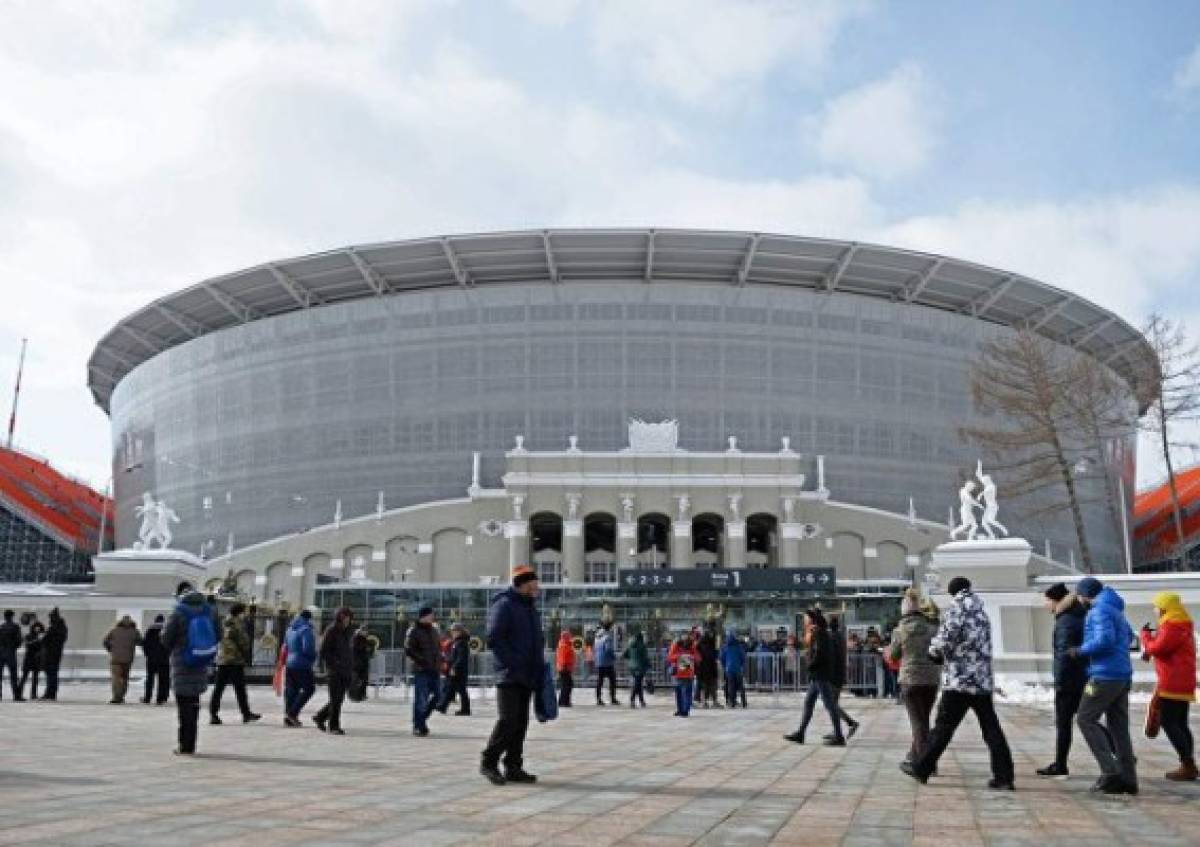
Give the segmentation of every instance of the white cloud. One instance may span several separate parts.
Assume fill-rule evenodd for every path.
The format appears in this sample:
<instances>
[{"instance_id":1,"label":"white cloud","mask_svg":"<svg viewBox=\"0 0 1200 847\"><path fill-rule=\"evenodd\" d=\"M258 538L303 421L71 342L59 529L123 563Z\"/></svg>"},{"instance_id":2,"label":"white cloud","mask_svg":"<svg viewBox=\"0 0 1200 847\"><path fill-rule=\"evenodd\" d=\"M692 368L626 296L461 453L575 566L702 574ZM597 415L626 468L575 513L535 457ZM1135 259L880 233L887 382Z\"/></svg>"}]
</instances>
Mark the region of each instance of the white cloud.
<instances>
[{"instance_id":1,"label":"white cloud","mask_svg":"<svg viewBox=\"0 0 1200 847\"><path fill-rule=\"evenodd\" d=\"M563 27L575 17L583 0L509 0L511 5L521 13L539 25L553 27Z\"/></svg>"},{"instance_id":2,"label":"white cloud","mask_svg":"<svg viewBox=\"0 0 1200 847\"><path fill-rule=\"evenodd\" d=\"M718 0L608 0L593 7L594 21L593 37L597 56L612 71L629 75L638 81L693 106L726 106L753 94L757 86L774 70L784 70L805 82L819 78L828 61L832 45L847 22L862 12L867 4L850 0L815 0L801 4L785 0L763 0L747 3Z\"/></svg>"},{"instance_id":3,"label":"white cloud","mask_svg":"<svg viewBox=\"0 0 1200 847\"><path fill-rule=\"evenodd\" d=\"M909 64L898 68L886 77L843 94L828 103L817 124L817 149L822 159L829 163L846 166L863 174L888 179L912 175L926 166L936 146L939 120L933 103L934 93L932 87L919 67Z\"/></svg>"},{"instance_id":4,"label":"white cloud","mask_svg":"<svg viewBox=\"0 0 1200 847\"><path fill-rule=\"evenodd\" d=\"M1071 202L993 203L973 200L950 214L914 217L880 229L876 237L890 244L955 256L1014 271L1080 294L1136 323L1156 301L1184 296L1200 277L1200 240L1194 236L1200 229L1200 185L1179 185Z\"/></svg>"},{"instance_id":5,"label":"white cloud","mask_svg":"<svg viewBox=\"0 0 1200 847\"><path fill-rule=\"evenodd\" d=\"M1175 93L1179 95L1190 95L1200 90L1200 44L1197 45L1190 54L1181 61L1174 76L1173 85Z\"/></svg>"}]
</instances>

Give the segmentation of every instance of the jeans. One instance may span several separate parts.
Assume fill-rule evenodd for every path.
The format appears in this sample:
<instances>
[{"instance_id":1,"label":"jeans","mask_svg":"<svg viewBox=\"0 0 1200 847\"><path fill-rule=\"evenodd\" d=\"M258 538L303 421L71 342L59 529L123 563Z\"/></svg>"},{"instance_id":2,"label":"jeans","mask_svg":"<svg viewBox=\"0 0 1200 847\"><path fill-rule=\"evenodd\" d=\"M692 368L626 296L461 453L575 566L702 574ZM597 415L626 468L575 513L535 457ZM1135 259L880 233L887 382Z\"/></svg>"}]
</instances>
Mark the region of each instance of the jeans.
<instances>
[{"instance_id":1,"label":"jeans","mask_svg":"<svg viewBox=\"0 0 1200 847\"><path fill-rule=\"evenodd\" d=\"M4 670L7 669L10 681L11 692L14 699L19 699L21 695L18 689L18 665L15 652L10 654L6 653L0 656L0 699L2 699L2 687Z\"/></svg>"},{"instance_id":2,"label":"jeans","mask_svg":"<svg viewBox=\"0 0 1200 847\"><path fill-rule=\"evenodd\" d=\"M604 681L607 679L609 683L609 698L612 703L616 703L616 681L615 666L608 666L597 668L596 696L598 702L602 702L602 689Z\"/></svg>"},{"instance_id":3,"label":"jeans","mask_svg":"<svg viewBox=\"0 0 1200 847\"><path fill-rule=\"evenodd\" d=\"M495 768L503 756L505 770L514 771L523 768L523 749L529 722L529 712L533 694L532 689L519 685L497 685L497 700L498 718L482 756L482 765Z\"/></svg>"},{"instance_id":4,"label":"jeans","mask_svg":"<svg viewBox=\"0 0 1200 847\"><path fill-rule=\"evenodd\" d=\"M1182 762L1194 760L1194 739L1188 724L1189 707L1190 703L1186 701L1159 698L1160 708L1161 726Z\"/></svg>"},{"instance_id":5,"label":"jeans","mask_svg":"<svg viewBox=\"0 0 1200 847\"><path fill-rule=\"evenodd\" d=\"M298 718L301 711L315 692L315 676L312 669L287 668L285 672L285 711L288 716L294 719Z\"/></svg>"},{"instance_id":6,"label":"jeans","mask_svg":"<svg viewBox=\"0 0 1200 847\"><path fill-rule=\"evenodd\" d=\"M226 685L232 685L242 717L251 714L245 682L244 667L240 665L221 665L216 667L216 677L214 689L210 701L210 714L214 717L218 716L222 697Z\"/></svg>"},{"instance_id":7,"label":"jeans","mask_svg":"<svg viewBox=\"0 0 1200 847\"><path fill-rule=\"evenodd\" d=\"M1074 720L1079 708L1085 685L1077 684L1055 688L1056 746L1055 763L1063 768L1067 768L1074 727Z\"/></svg>"},{"instance_id":8,"label":"jeans","mask_svg":"<svg viewBox=\"0 0 1200 847\"><path fill-rule=\"evenodd\" d=\"M316 714L315 719L319 722L327 722L329 729L341 729L340 717L342 708L352 677L334 674L330 674L328 678L329 700Z\"/></svg>"},{"instance_id":9,"label":"jeans","mask_svg":"<svg viewBox=\"0 0 1200 847\"><path fill-rule=\"evenodd\" d=\"M631 706L636 702L640 702L644 707L646 704L644 690L645 671L631 673L632 683L630 698Z\"/></svg>"},{"instance_id":10,"label":"jeans","mask_svg":"<svg viewBox=\"0 0 1200 847\"><path fill-rule=\"evenodd\" d=\"M902 696L910 725L912 738L909 755L909 761L915 761L924 750L928 743L930 731L930 719L937 697L938 689L936 685L903 686Z\"/></svg>"},{"instance_id":11,"label":"jeans","mask_svg":"<svg viewBox=\"0 0 1200 847\"><path fill-rule=\"evenodd\" d=\"M1085 688L1076 719L1082 734L1105 777L1118 777L1128 785L1137 785L1136 764L1129 728L1128 702L1132 682L1123 680L1090 680ZM1103 715L1105 722L1103 726L1099 721Z\"/></svg>"},{"instance_id":12,"label":"jeans","mask_svg":"<svg viewBox=\"0 0 1200 847\"><path fill-rule=\"evenodd\" d=\"M178 732L178 745L181 752L186 753L195 753L198 731L198 720L200 709L200 695L182 695L176 694L176 699L179 725Z\"/></svg>"},{"instance_id":13,"label":"jeans","mask_svg":"<svg viewBox=\"0 0 1200 847\"><path fill-rule=\"evenodd\" d=\"M167 701L170 695L170 663L156 665L149 665L146 672L144 702L149 702L153 699L160 704ZM154 697L157 684L157 698Z\"/></svg>"},{"instance_id":14,"label":"jeans","mask_svg":"<svg viewBox=\"0 0 1200 847\"><path fill-rule=\"evenodd\" d=\"M677 714L686 717L690 712L693 703L694 683L692 679L677 679L675 687L675 694L677 710Z\"/></svg>"},{"instance_id":15,"label":"jeans","mask_svg":"<svg viewBox=\"0 0 1200 847\"><path fill-rule=\"evenodd\" d=\"M571 671L560 671L558 677L559 688L558 705L569 707L571 706L571 696L574 685L573 675Z\"/></svg>"},{"instance_id":16,"label":"jeans","mask_svg":"<svg viewBox=\"0 0 1200 847\"><path fill-rule=\"evenodd\" d=\"M725 676L725 694L726 704L731 708L736 707L739 695L740 693L741 705L743 708L747 708L747 704L746 693L743 674L739 673L727 673Z\"/></svg>"},{"instance_id":17,"label":"jeans","mask_svg":"<svg viewBox=\"0 0 1200 847\"><path fill-rule=\"evenodd\" d=\"M413 703L412 714L413 728L417 730L427 730L427 720L437 702L439 678L437 671L413 671Z\"/></svg>"},{"instance_id":18,"label":"jeans","mask_svg":"<svg viewBox=\"0 0 1200 847\"><path fill-rule=\"evenodd\" d=\"M853 720L840 704L840 700L843 690L843 686L835 686L833 690L835 703L837 704L837 708L838 714L843 724L849 727L857 726L857 722Z\"/></svg>"},{"instance_id":19,"label":"jeans","mask_svg":"<svg viewBox=\"0 0 1200 847\"><path fill-rule=\"evenodd\" d=\"M838 740L844 740L841 723L840 715L832 685L828 680L818 679L811 679L806 694L801 723L797 731L800 736L804 735L812 718L816 701L819 697L830 717L834 731L834 737Z\"/></svg>"},{"instance_id":20,"label":"jeans","mask_svg":"<svg viewBox=\"0 0 1200 847\"><path fill-rule=\"evenodd\" d=\"M123 702L127 692L131 667L131 663L117 662L110 662L112 700L118 702Z\"/></svg>"},{"instance_id":21,"label":"jeans","mask_svg":"<svg viewBox=\"0 0 1200 847\"><path fill-rule=\"evenodd\" d=\"M448 708L451 701L457 697L459 702L459 715L469 715L471 711L470 699L468 691L468 679L465 675L449 675L442 680L441 693L436 706L438 710L444 713Z\"/></svg>"},{"instance_id":22,"label":"jeans","mask_svg":"<svg viewBox=\"0 0 1200 847\"><path fill-rule=\"evenodd\" d=\"M974 712L989 752L993 777L998 781L1011 783L1014 778L1014 766L1010 749L995 711L991 692L972 693L949 690L942 693L934 726L930 733L928 743L913 762L913 769L920 777L927 778L937 767L938 762L968 711Z\"/></svg>"},{"instance_id":23,"label":"jeans","mask_svg":"<svg viewBox=\"0 0 1200 847\"><path fill-rule=\"evenodd\" d=\"M44 699L53 700L57 698L60 665L58 661L46 661L44 668L46 679L44 694Z\"/></svg>"}]
</instances>

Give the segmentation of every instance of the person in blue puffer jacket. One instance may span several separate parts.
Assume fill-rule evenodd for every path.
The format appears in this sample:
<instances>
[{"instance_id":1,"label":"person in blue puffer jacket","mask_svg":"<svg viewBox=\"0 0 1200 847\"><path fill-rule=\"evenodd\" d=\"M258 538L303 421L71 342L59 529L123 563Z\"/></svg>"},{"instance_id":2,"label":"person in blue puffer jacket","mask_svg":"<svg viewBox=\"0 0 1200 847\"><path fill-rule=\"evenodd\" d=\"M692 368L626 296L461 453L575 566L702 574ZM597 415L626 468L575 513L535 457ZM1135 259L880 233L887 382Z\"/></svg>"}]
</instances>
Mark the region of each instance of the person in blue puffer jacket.
<instances>
[{"instance_id":1,"label":"person in blue puffer jacket","mask_svg":"<svg viewBox=\"0 0 1200 847\"><path fill-rule=\"evenodd\" d=\"M724 673L726 705L730 708L736 708L738 700L740 694L742 708L747 708L747 702L743 675L746 655L746 648L744 643L738 638L733 630L729 630L726 635L725 642L720 651L720 659Z\"/></svg>"},{"instance_id":2,"label":"person in blue puffer jacket","mask_svg":"<svg viewBox=\"0 0 1200 847\"><path fill-rule=\"evenodd\" d=\"M318 652L311 610L305 608L290 624L286 636L287 656L285 682L285 725L292 727L302 726L298 715L315 691L315 675L313 669L318 657Z\"/></svg>"},{"instance_id":3,"label":"person in blue puffer jacket","mask_svg":"<svg viewBox=\"0 0 1200 847\"><path fill-rule=\"evenodd\" d=\"M1088 609L1084 624L1083 644L1068 651L1070 657L1086 657L1088 664L1088 679L1076 720L1082 734L1103 774L1091 790L1108 794L1138 794L1135 758L1129 728L1129 696L1133 676L1130 649L1135 636L1123 613L1125 604L1119 594L1093 577L1086 577L1077 584L1076 592L1080 600Z\"/></svg>"}]
</instances>

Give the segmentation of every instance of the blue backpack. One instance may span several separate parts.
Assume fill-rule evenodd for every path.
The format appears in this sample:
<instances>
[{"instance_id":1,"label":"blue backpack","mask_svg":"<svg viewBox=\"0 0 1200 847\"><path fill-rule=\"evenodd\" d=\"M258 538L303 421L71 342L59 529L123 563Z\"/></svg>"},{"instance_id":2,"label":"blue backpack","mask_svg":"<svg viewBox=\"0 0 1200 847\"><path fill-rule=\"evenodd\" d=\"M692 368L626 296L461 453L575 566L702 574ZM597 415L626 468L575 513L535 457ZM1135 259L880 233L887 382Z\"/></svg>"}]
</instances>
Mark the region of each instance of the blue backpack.
<instances>
[{"instance_id":1,"label":"blue backpack","mask_svg":"<svg viewBox=\"0 0 1200 847\"><path fill-rule=\"evenodd\" d=\"M211 615L206 607L204 610L194 615L188 623L186 643L182 652L183 663L189 667L199 668L209 666L215 659L219 644Z\"/></svg>"}]
</instances>

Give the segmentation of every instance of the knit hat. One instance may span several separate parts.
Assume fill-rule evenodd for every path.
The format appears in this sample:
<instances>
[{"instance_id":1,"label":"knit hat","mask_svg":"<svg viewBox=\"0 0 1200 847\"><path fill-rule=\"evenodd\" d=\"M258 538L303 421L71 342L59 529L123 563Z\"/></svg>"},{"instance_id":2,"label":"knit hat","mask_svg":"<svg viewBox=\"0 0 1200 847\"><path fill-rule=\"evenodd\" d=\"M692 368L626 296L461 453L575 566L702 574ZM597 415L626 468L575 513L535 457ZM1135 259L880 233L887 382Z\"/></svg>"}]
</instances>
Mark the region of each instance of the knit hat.
<instances>
[{"instance_id":1,"label":"knit hat","mask_svg":"<svg viewBox=\"0 0 1200 847\"><path fill-rule=\"evenodd\" d=\"M1079 596L1090 600L1095 598L1103 589L1103 584L1097 579L1093 577L1085 577L1076 585L1076 592Z\"/></svg>"},{"instance_id":2,"label":"knit hat","mask_svg":"<svg viewBox=\"0 0 1200 847\"><path fill-rule=\"evenodd\" d=\"M513 587L518 587L528 582L537 580L538 578L536 571L527 565L518 565L512 569L511 575Z\"/></svg>"},{"instance_id":3,"label":"knit hat","mask_svg":"<svg viewBox=\"0 0 1200 847\"><path fill-rule=\"evenodd\" d=\"M1068 595L1069 591L1064 583L1058 582L1049 587L1043 594L1046 598L1056 603L1060 602Z\"/></svg>"},{"instance_id":4,"label":"knit hat","mask_svg":"<svg viewBox=\"0 0 1200 847\"><path fill-rule=\"evenodd\" d=\"M434 610L432 606L424 605L419 608L418 614L418 618L422 618L434 614Z\"/></svg>"},{"instance_id":5,"label":"knit hat","mask_svg":"<svg viewBox=\"0 0 1200 847\"><path fill-rule=\"evenodd\" d=\"M947 589L948 593L952 596L956 596L960 592L971 588L971 581L965 577L958 576L951 579L948 584Z\"/></svg>"},{"instance_id":6,"label":"knit hat","mask_svg":"<svg viewBox=\"0 0 1200 847\"><path fill-rule=\"evenodd\" d=\"M919 595L915 589L910 588L905 591L901 604L901 613L906 615L915 613L919 611L920 601Z\"/></svg>"}]
</instances>

